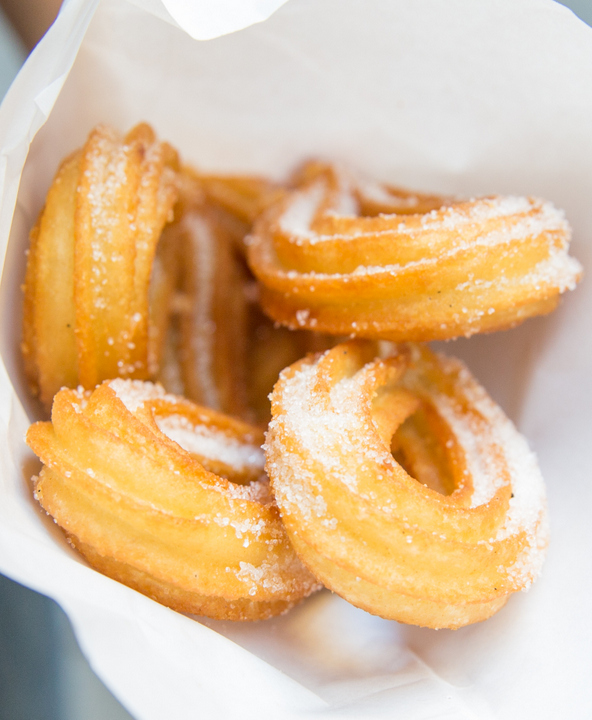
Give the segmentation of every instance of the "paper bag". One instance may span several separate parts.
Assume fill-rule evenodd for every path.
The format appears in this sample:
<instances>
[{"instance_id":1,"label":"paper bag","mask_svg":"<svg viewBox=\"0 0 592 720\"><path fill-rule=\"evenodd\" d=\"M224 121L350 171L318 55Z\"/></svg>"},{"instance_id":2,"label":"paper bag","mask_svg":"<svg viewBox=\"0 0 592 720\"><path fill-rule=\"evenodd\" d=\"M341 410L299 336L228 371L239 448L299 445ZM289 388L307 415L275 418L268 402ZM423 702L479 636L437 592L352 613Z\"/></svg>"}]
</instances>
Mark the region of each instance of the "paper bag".
<instances>
[{"instance_id":1,"label":"paper bag","mask_svg":"<svg viewBox=\"0 0 592 720\"><path fill-rule=\"evenodd\" d=\"M592 31L552 0L421 0L311 0L189 3L178 0L70 0L13 85L0 111L0 246L4 261L0 291L0 571L60 602L72 621L84 653L105 682L138 719L355 717L422 718L584 718L592 716L592 694L588 680L592 627L589 610L591 546L589 461L592 396L592 292L586 278L552 316L532 320L512 331L447 343L445 351L461 356L524 433L538 454L548 488L552 538L544 574L530 591L515 597L490 621L453 632L413 628L372 617L326 591L311 598L285 616L249 625L205 621L180 615L91 570L65 543L62 534L32 500L30 476L39 467L22 440L36 409L26 389L19 352L22 284L28 235L61 158L82 144L92 126L106 121L123 131L146 119L192 163L205 170L266 173L279 178L304 159L317 156L343 161L377 178L413 188L465 195L512 193L542 196L564 208L574 228L573 255L592 268ZM178 24L200 39L246 28L208 41L195 41Z\"/></svg>"}]
</instances>

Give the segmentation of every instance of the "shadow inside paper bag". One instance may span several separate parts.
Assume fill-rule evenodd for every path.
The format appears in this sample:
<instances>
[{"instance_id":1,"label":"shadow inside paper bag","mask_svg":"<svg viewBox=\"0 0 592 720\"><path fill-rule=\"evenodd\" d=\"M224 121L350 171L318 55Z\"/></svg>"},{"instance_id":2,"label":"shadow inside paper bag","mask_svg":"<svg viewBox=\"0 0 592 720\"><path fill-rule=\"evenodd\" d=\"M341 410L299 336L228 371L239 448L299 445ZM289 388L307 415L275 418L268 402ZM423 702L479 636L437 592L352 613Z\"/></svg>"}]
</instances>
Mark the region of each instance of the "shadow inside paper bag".
<instances>
[{"instance_id":1,"label":"shadow inside paper bag","mask_svg":"<svg viewBox=\"0 0 592 720\"><path fill-rule=\"evenodd\" d=\"M348 708L353 712L367 705L379 703L393 691L402 692L402 687L424 683L426 692L439 694L445 692L444 685L406 644L402 625L379 618L351 605L328 590L324 590L309 598L285 615L257 623L234 623L201 618L196 619L281 671L326 701L331 709ZM261 632L263 622L265 632Z\"/></svg>"}]
</instances>

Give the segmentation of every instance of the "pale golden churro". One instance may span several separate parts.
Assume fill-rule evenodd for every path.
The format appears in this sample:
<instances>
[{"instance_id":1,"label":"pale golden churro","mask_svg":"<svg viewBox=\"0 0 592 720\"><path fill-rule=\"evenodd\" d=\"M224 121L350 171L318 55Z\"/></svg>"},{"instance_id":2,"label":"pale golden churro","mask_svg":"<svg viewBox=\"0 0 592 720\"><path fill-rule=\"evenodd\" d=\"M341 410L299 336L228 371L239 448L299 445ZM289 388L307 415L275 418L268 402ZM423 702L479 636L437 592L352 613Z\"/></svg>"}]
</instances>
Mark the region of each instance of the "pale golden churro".
<instances>
[{"instance_id":1,"label":"pale golden churro","mask_svg":"<svg viewBox=\"0 0 592 720\"><path fill-rule=\"evenodd\" d=\"M566 254L571 233L562 213L546 202L524 197L492 197L463 201L406 193L374 183L362 183L335 168L313 165L313 171L303 172L304 183L263 215L248 240L249 265L261 284L261 300L264 310L276 321L292 328L306 328L324 332L380 339L422 341L472 335L511 327L534 315L545 314L555 308L561 293L574 287L582 271L578 262Z\"/></svg>"},{"instance_id":2,"label":"pale golden churro","mask_svg":"<svg viewBox=\"0 0 592 720\"><path fill-rule=\"evenodd\" d=\"M64 389L55 396L51 422L36 423L29 429L27 441L45 464L35 485L36 498L65 531L73 544L95 568L175 609L221 619L248 620L265 618L283 612L321 586L294 555L263 471L262 434L259 429L163 392L162 387L139 381L117 379L103 383L92 393Z\"/></svg>"},{"instance_id":3,"label":"pale golden churro","mask_svg":"<svg viewBox=\"0 0 592 720\"><path fill-rule=\"evenodd\" d=\"M266 439L267 469L288 533L300 558L325 585L361 608L383 617L435 628L455 628L487 618L503 606L511 593L527 588L540 570L548 540L544 485L534 457L515 428L458 361L438 356L419 346L398 347L383 359L376 359L377 343L351 340L319 356L300 361L283 372L272 396L272 419Z\"/></svg>"},{"instance_id":4,"label":"pale golden churro","mask_svg":"<svg viewBox=\"0 0 592 720\"><path fill-rule=\"evenodd\" d=\"M49 191L45 206L32 233L25 284L23 348L27 373L31 386L48 410L55 393L63 386L82 385L90 389L102 380L119 376L141 378L153 377L158 363L158 333L152 332L149 301L150 283L157 244L177 197L176 170L178 164L176 152L168 144L158 142L149 126L141 123L122 138L109 128L101 126L93 130L83 148L64 161Z\"/></svg>"}]
</instances>

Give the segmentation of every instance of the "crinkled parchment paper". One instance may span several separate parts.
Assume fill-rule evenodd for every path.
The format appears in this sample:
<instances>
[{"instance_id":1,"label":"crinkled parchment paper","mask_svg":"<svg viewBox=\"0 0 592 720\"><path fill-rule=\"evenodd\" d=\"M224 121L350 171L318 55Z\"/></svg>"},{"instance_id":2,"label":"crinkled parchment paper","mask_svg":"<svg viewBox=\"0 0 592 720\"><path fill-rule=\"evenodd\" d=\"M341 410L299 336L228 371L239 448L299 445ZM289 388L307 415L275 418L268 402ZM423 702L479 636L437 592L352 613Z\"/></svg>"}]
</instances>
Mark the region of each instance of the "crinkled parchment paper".
<instances>
[{"instance_id":1,"label":"crinkled parchment paper","mask_svg":"<svg viewBox=\"0 0 592 720\"><path fill-rule=\"evenodd\" d=\"M552 0L300 0L282 1L70 0L11 88L0 111L0 247L5 259L0 289L0 571L56 599L69 614L82 647L95 670L138 719L330 717L575 719L592 717L590 588L592 533L588 452L592 446L592 284L585 279L552 316L530 321L514 331L447 344L446 350L463 357L536 448L548 486L553 538L543 576L530 592L513 597L499 614L487 622L454 632L412 628L372 617L325 591L282 618L251 625L199 621L177 614L90 570L68 547L57 529L33 502L29 477L39 467L23 443L24 431L37 410L27 396L19 360L20 294L27 236L61 157L81 144L92 126L105 121L125 130L143 118L180 149L185 159L205 169L264 172L280 177L302 159L316 155L342 160L378 177L415 188L464 194L509 193L540 195L564 208L574 228L573 252L591 272L592 264L592 31Z\"/></svg>"}]
</instances>

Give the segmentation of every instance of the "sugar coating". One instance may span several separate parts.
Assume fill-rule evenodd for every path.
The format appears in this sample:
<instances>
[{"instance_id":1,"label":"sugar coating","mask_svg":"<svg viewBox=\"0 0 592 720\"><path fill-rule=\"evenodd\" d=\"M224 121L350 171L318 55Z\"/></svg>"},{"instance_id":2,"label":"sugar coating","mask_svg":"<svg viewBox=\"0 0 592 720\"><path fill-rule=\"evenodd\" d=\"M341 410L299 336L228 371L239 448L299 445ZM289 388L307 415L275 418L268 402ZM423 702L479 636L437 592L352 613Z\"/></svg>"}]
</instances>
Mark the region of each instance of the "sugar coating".
<instances>
[{"instance_id":1,"label":"sugar coating","mask_svg":"<svg viewBox=\"0 0 592 720\"><path fill-rule=\"evenodd\" d=\"M326 181L321 181L313 184L308 190L294 193L293 199L281 217L280 222L281 229L288 233L298 236L309 237L313 236L310 229L313 220L326 191Z\"/></svg>"},{"instance_id":2,"label":"sugar coating","mask_svg":"<svg viewBox=\"0 0 592 720\"><path fill-rule=\"evenodd\" d=\"M432 396L432 400L439 413L446 421L463 450L467 462L467 466L472 483L471 507L477 507L490 501L499 489L509 482L505 464L496 455L498 446L490 435L488 424L476 422L475 416L469 416L465 413L447 395L437 394Z\"/></svg>"},{"instance_id":3,"label":"sugar coating","mask_svg":"<svg viewBox=\"0 0 592 720\"><path fill-rule=\"evenodd\" d=\"M283 402L285 413L273 419L270 424L270 430L278 430L282 436L295 437L297 441L297 449L291 450L289 443L282 444L281 451L277 446L266 443L265 447L268 460L267 473L280 480L273 485L280 508L296 507L305 519L317 517L338 523L336 518L327 517L327 506L322 494L323 487L314 470L320 468L321 475L331 475L348 489L357 491L359 464L348 463L350 457L364 455L371 463L377 460L376 450L362 443L367 430L358 412L360 403L360 378L344 379L330 390L328 399L316 391L317 367L311 364L302 367L284 386Z\"/></svg>"},{"instance_id":4,"label":"sugar coating","mask_svg":"<svg viewBox=\"0 0 592 720\"><path fill-rule=\"evenodd\" d=\"M363 198L384 206L392 205L394 200L393 196L384 185L372 179L358 175L356 179L357 190ZM420 197L414 194L404 195L396 195L396 206L403 207L410 209L417 207L420 203Z\"/></svg>"},{"instance_id":5,"label":"sugar coating","mask_svg":"<svg viewBox=\"0 0 592 720\"><path fill-rule=\"evenodd\" d=\"M237 567L227 567L226 570L247 586L247 594L252 597L263 591L268 596L290 599L300 597L320 589L320 585L306 570L293 552L285 547L286 541L285 531L278 518L275 522L266 521L256 513L252 514L245 513L245 508L239 512L208 514L194 518L207 523L213 523L221 528L231 527L237 539L241 540L245 551L255 542L262 543L265 548L258 563L239 560ZM246 440L242 442L210 427L192 424L185 416L173 413L169 415L157 415L154 420L161 431L188 452L222 462L239 471L249 468L261 471L261 477L247 485L240 485L232 482L219 486L207 487L212 492L219 492L233 500L246 501L264 506L275 505L263 467L264 457L262 449ZM162 400L178 405L187 402L180 398L167 394L160 385L136 380L115 379L108 383L130 412L135 412L147 402Z\"/></svg>"},{"instance_id":6,"label":"sugar coating","mask_svg":"<svg viewBox=\"0 0 592 720\"><path fill-rule=\"evenodd\" d=\"M358 216L350 185L344 184L331 209L322 209L327 187L327 180L321 179L305 189L295 192L278 222L279 229L294 246L315 245L330 241L353 243L365 237L377 238L382 235L389 236L412 239L421 237L426 246L426 256L418 260L382 265L360 265L350 273L297 272L279 267L275 269L277 276L304 282L346 282L350 276L396 276L409 271L434 267L451 260L468 250L480 248L484 250L496 248L504 254L511 252L509 246L523 243L527 245L535 238L546 238L548 245L548 257L534 266L522 277L511 279L501 275L491 286L528 285L555 288L561 293L574 288L582 269L580 263L566 254L571 235L571 231L563 212L548 202L533 198L514 196L483 198L434 210L421 216L418 224L399 215L400 222L393 226L396 215L382 215L385 229L365 232L362 228L350 234L323 235L314 231L313 223L319 213ZM479 278L456 287L456 291L470 291ZM272 247L264 248L268 263L273 261ZM379 185L373 185L371 195L380 196ZM442 245L438 233L446 232L446 246Z\"/></svg>"},{"instance_id":7,"label":"sugar coating","mask_svg":"<svg viewBox=\"0 0 592 720\"><path fill-rule=\"evenodd\" d=\"M285 514L295 512L307 522L319 521L326 526L338 528L340 519L329 517L323 495L323 478L332 477L355 495L368 498L365 474L375 472L379 466L386 475L396 461L372 437L364 415L368 401L362 388L369 366L330 385L319 383L318 365L312 362L304 365L289 378L282 376L282 413L274 413L266 446L268 474L272 475L277 502ZM437 392L430 393L431 403L450 429L464 455L472 486L470 506L475 509L489 502L500 488L510 482L513 493L505 519L494 537L482 540L491 550L494 543L524 533L524 548L511 568L505 571L513 586L525 589L540 572L548 539L545 488L536 459L526 442L500 408L492 401L459 361L440 357L441 368L449 375L474 411L467 414L454 398ZM412 390L421 382L416 370L410 369L404 379L404 386ZM396 503L388 504L380 510L396 513ZM385 342L384 353L389 349Z\"/></svg>"},{"instance_id":8,"label":"sugar coating","mask_svg":"<svg viewBox=\"0 0 592 720\"><path fill-rule=\"evenodd\" d=\"M263 455L261 449L251 444L242 444L228 436L205 429L199 437L200 430L192 437L191 423L178 414L172 413L173 420L166 420L167 416L156 417L155 421L163 433L175 441L184 449L215 460L220 460L240 471L250 466L263 471ZM109 382L109 387L115 391L116 395L130 412L135 413L147 402L158 400L165 401L177 406L190 403L184 399L167 393L161 385L144 381L117 378ZM266 504L273 503L267 476L252 482L248 485L241 485L230 482L224 491L234 498ZM228 451L225 455L225 445L230 440Z\"/></svg>"},{"instance_id":9,"label":"sugar coating","mask_svg":"<svg viewBox=\"0 0 592 720\"><path fill-rule=\"evenodd\" d=\"M320 180L307 188L294 193L289 204L279 220L279 227L293 238L294 243L304 238L311 244L337 239L347 242L366 236L397 233L411 237L429 230L459 231L459 241L464 231L472 226L479 226L497 220L511 221L510 227L513 235L517 239L552 231L570 232L564 213L549 202L520 196L505 196L474 199L462 204L452 205L423 214L418 224L409 222L404 216L399 216L400 220L398 226L392 226L396 215L380 215L384 222L384 229L367 232L361 229L355 233L344 235L339 234L325 235L312 231L313 222L319 212L326 193L326 181ZM332 214L354 217L358 215L358 206L347 185L336 197L334 207L325 211Z\"/></svg>"},{"instance_id":10,"label":"sugar coating","mask_svg":"<svg viewBox=\"0 0 592 720\"><path fill-rule=\"evenodd\" d=\"M133 337L145 337L148 332L148 293L144 294L144 283L158 235L159 223L171 208L176 191L175 172L169 167L163 166L164 146L148 134L128 141L106 126L99 126L90 137L81 159L83 170L78 200L81 217L89 226L76 242L82 258L88 253L83 270L86 291L77 300L85 303L89 316L98 323L95 334L100 346L104 342L103 355L117 361L117 374L129 376L147 368L153 372L156 360L149 342L147 354L138 352L144 345L136 346ZM120 312L113 314L113 307L120 307Z\"/></svg>"},{"instance_id":11,"label":"sugar coating","mask_svg":"<svg viewBox=\"0 0 592 720\"><path fill-rule=\"evenodd\" d=\"M263 471L265 459L262 449L250 443L241 442L223 433L204 425L194 425L183 415L174 414L170 415L156 416L155 421L161 431L187 451L209 459L223 462L240 471L250 468Z\"/></svg>"},{"instance_id":12,"label":"sugar coating","mask_svg":"<svg viewBox=\"0 0 592 720\"><path fill-rule=\"evenodd\" d=\"M455 374L465 394L476 409L487 422L485 426L487 434L485 442L495 446L501 450L508 470L513 496L509 502L509 509L503 526L498 530L495 539L501 540L521 532L526 532L527 543L523 553L507 574L517 583L528 586L539 573L543 563L548 539L548 524L545 487L536 457L530 449L526 440L517 430L512 422L475 381L466 367L457 360L441 356L440 360L447 372ZM476 492L486 503L499 480L495 480L488 488L486 481L482 490ZM467 453L468 460L472 462L471 454Z\"/></svg>"},{"instance_id":13,"label":"sugar coating","mask_svg":"<svg viewBox=\"0 0 592 720\"><path fill-rule=\"evenodd\" d=\"M97 319L107 307L105 292L111 285L108 280L112 270L109 263L121 263L124 257L111 251L122 226L120 215L112 210L118 203L118 199L128 182L129 157L119 143L119 138L107 128L103 128L103 132L95 136L94 147L86 154L84 176L86 183L86 209L88 210L91 229L89 250L93 263L87 282L92 291L92 303L89 309L90 318ZM129 338L129 328L121 330L115 339L119 344L124 344ZM120 366L122 373L126 369Z\"/></svg>"},{"instance_id":14,"label":"sugar coating","mask_svg":"<svg viewBox=\"0 0 592 720\"><path fill-rule=\"evenodd\" d=\"M142 381L117 378L108 382L109 386L130 412L134 413L146 402L156 400L167 400L174 403L181 402L180 398L167 394L162 385Z\"/></svg>"},{"instance_id":15,"label":"sugar coating","mask_svg":"<svg viewBox=\"0 0 592 720\"><path fill-rule=\"evenodd\" d=\"M248 595L255 596L261 587L272 594L291 596L291 594L299 591L303 583L302 572L302 566L295 556L291 555L285 562L273 562L267 561L258 566L244 561L239 562L239 569L233 571L236 577L248 586ZM321 584L310 577L303 582L307 588L307 594L322 588Z\"/></svg>"}]
</instances>

